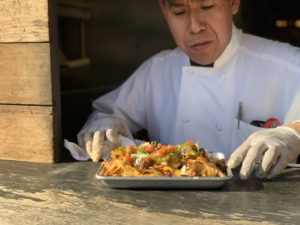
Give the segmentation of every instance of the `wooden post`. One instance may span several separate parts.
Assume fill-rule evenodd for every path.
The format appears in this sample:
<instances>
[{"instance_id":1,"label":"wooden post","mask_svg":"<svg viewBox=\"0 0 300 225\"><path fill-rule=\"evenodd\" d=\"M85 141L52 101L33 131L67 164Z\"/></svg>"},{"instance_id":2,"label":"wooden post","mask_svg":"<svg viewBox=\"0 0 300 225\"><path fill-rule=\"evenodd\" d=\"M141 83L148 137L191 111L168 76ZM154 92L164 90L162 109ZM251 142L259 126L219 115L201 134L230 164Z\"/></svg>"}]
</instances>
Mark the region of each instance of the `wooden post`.
<instances>
[{"instance_id":1,"label":"wooden post","mask_svg":"<svg viewBox=\"0 0 300 225\"><path fill-rule=\"evenodd\" d=\"M60 94L58 64L56 54L55 17L55 0L24 0L20 1L10 0L0 1L0 95L0 159L52 163L59 160L60 139Z\"/></svg>"}]
</instances>

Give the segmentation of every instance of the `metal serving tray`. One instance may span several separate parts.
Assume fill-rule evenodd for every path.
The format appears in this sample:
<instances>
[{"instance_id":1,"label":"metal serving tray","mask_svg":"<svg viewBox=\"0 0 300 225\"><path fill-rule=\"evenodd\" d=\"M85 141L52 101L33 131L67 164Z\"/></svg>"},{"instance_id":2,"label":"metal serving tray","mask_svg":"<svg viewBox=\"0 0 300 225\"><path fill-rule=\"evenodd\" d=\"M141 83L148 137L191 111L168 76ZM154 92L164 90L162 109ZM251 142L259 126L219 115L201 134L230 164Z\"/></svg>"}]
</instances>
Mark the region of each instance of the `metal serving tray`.
<instances>
[{"instance_id":1,"label":"metal serving tray","mask_svg":"<svg viewBox=\"0 0 300 225\"><path fill-rule=\"evenodd\" d=\"M229 180L233 177L232 171L227 167L227 175L229 176L223 177L164 177L160 176L160 177L140 176L136 177L130 176L100 176L99 174L103 167L102 163L96 174L96 178L100 180L103 185L113 188L192 188L196 189L201 188L218 188L222 186ZM223 153L210 153L215 157L219 159L225 158Z\"/></svg>"}]
</instances>

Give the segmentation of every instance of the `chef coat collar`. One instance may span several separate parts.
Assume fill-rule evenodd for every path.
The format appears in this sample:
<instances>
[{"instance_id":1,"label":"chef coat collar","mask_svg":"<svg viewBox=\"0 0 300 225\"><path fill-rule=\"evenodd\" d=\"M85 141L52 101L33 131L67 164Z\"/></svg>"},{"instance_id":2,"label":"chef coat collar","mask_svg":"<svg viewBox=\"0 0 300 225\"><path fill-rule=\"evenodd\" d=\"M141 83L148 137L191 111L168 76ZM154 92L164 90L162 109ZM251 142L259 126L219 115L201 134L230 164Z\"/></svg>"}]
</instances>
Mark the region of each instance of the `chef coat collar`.
<instances>
[{"instance_id":1,"label":"chef coat collar","mask_svg":"<svg viewBox=\"0 0 300 225\"><path fill-rule=\"evenodd\" d=\"M209 64L207 65L199 64L195 62L190 59L190 62L191 66L207 67L214 67L214 63Z\"/></svg>"},{"instance_id":2,"label":"chef coat collar","mask_svg":"<svg viewBox=\"0 0 300 225\"><path fill-rule=\"evenodd\" d=\"M234 24L232 26L232 34L231 39L228 45L225 49L221 56L215 61L214 66L215 67L219 67L227 63L233 56L237 51L238 50L240 35L241 37L241 31L240 31L236 28Z\"/></svg>"}]
</instances>

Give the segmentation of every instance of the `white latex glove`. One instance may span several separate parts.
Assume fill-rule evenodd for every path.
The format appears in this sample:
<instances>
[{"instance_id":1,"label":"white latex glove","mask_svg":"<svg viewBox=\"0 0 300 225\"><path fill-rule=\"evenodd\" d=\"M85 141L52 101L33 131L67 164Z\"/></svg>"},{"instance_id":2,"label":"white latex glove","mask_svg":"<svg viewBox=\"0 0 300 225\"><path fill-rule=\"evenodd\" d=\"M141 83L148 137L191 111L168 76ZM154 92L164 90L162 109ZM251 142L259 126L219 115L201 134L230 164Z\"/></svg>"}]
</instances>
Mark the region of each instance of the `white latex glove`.
<instances>
[{"instance_id":1,"label":"white latex glove","mask_svg":"<svg viewBox=\"0 0 300 225\"><path fill-rule=\"evenodd\" d=\"M249 136L247 140L239 147L236 150L231 156L228 162L228 167L233 169L240 165L243 161L240 173L240 179L247 179L253 170L256 169L256 175L260 178L272 178L280 173L287 165L289 163L297 159L297 158L300 153L300 133L292 128L280 126L276 128L271 128L264 130L258 131Z\"/></svg>"},{"instance_id":2,"label":"white latex glove","mask_svg":"<svg viewBox=\"0 0 300 225\"><path fill-rule=\"evenodd\" d=\"M91 158L88 154L85 148L83 148L76 144L77 143L69 142L68 140L64 139L64 144L65 148L69 150L73 158L80 161L86 161L90 159ZM140 145L140 144L139 140L132 141L132 140L121 135L119 135L119 139L121 143L120 145L123 146L129 146ZM109 151L105 154L101 153L101 158L104 159L108 159L110 156L110 151Z\"/></svg>"},{"instance_id":3,"label":"white latex glove","mask_svg":"<svg viewBox=\"0 0 300 225\"><path fill-rule=\"evenodd\" d=\"M89 156L93 162L98 162L102 158L107 158L111 151L117 147L121 146L121 141L120 137L123 136L133 140L131 133L126 125L118 118L112 115L108 115L101 113L93 113L91 117L88 120L88 121L78 134L77 137L79 146L85 148Z\"/></svg>"},{"instance_id":4,"label":"white latex glove","mask_svg":"<svg viewBox=\"0 0 300 225\"><path fill-rule=\"evenodd\" d=\"M121 137L124 137L123 136L119 134L119 130L115 129L106 129L108 130L101 131L97 131L93 133L89 133L85 134L84 138L85 142L85 147L88 154L92 160L94 162L98 162L101 158L106 159L107 159L113 149L117 148L123 145L122 142ZM134 144L129 144L132 145L136 145Z\"/></svg>"}]
</instances>

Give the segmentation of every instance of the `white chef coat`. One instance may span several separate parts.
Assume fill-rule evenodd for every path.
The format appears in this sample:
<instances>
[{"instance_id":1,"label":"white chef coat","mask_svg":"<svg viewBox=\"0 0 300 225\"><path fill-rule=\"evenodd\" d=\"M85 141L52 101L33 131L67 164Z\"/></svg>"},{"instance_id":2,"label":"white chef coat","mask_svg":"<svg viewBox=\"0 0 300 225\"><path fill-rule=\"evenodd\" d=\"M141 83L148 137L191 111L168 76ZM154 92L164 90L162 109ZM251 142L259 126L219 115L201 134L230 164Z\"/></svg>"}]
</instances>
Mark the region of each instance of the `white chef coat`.
<instances>
[{"instance_id":1,"label":"white chef coat","mask_svg":"<svg viewBox=\"0 0 300 225\"><path fill-rule=\"evenodd\" d=\"M252 120L266 120L272 117L278 118L283 125L300 119L300 50L287 44L276 42L247 34L233 27L233 34L229 44L219 59L215 62L213 67L203 67L191 66L188 56L178 48L164 51L154 56L141 65L128 80L115 90L93 101L94 115L88 120L101 120L102 113L112 113L122 119L128 126L132 132L142 129L146 129L151 140L155 140L165 144L175 144L182 143L189 139L199 142L201 146L211 151L223 152L228 156L254 131L266 128L260 128L249 125ZM239 102L243 102L243 115L238 127L237 116Z\"/></svg>"}]
</instances>

